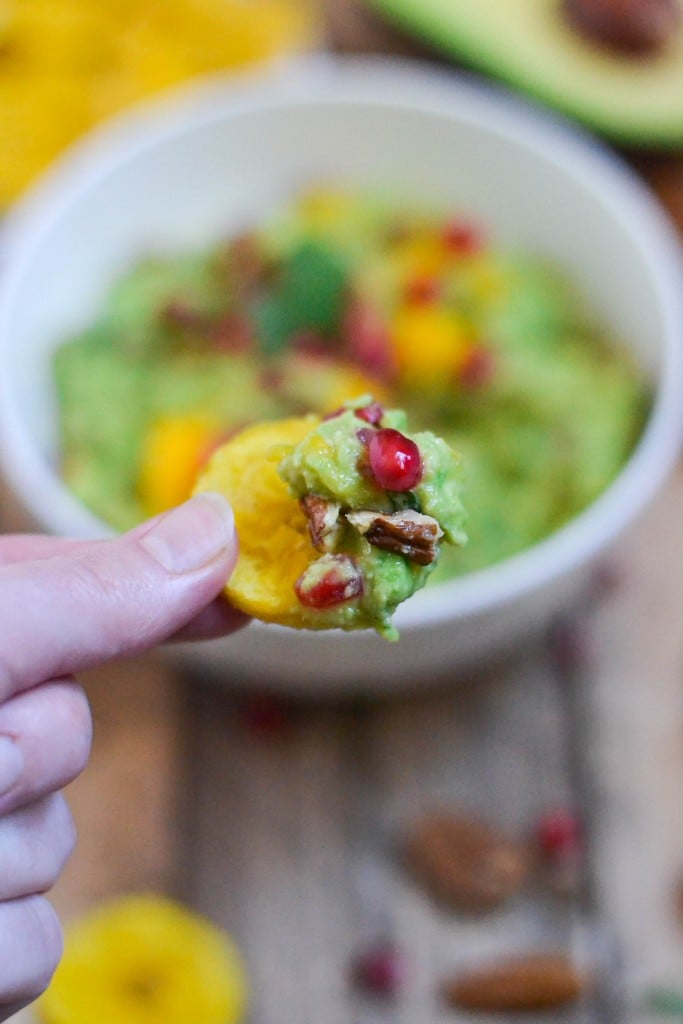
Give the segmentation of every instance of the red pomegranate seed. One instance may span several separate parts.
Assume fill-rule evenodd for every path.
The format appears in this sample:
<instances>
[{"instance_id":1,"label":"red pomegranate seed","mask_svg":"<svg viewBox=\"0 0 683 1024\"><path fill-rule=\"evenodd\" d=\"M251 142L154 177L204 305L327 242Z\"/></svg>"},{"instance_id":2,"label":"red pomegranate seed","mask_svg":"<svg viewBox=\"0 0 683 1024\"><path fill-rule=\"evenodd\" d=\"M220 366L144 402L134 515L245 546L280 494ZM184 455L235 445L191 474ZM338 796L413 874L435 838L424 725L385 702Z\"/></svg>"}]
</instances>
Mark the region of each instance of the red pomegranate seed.
<instances>
[{"instance_id":1,"label":"red pomegranate seed","mask_svg":"<svg viewBox=\"0 0 683 1024\"><path fill-rule=\"evenodd\" d=\"M299 600L304 606L319 609L326 609L356 598L362 595L364 589L363 576L351 555L329 554L323 556L303 573L295 583L295 591Z\"/></svg>"},{"instance_id":2,"label":"red pomegranate seed","mask_svg":"<svg viewBox=\"0 0 683 1024\"><path fill-rule=\"evenodd\" d=\"M380 312L364 299L356 298L351 300L346 310L342 327L342 336L345 348L351 360L369 373L381 379L386 379L392 376L395 370L392 346L387 326Z\"/></svg>"},{"instance_id":3,"label":"red pomegranate seed","mask_svg":"<svg viewBox=\"0 0 683 1024\"><path fill-rule=\"evenodd\" d=\"M323 336L312 330L298 332L290 341L290 348L303 355L315 358L322 358L326 360L330 358L330 346Z\"/></svg>"},{"instance_id":4,"label":"red pomegranate seed","mask_svg":"<svg viewBox=\"0 0 683 1024\"><path fill-rule=\"evenodd\" d=\"M439 281L433 277L425 275L420 275L412 278L407 282L405 290L405 297L408 302L419 304L427 304L435 301L439 298L441 289Z\"/></svg>"},{"instance_id":5,"label":"red pomegranate seed","mask_svg":"<svg viewBox=\"0 0 683 1024\"><path fill-rule=\"evenodd\" d=\"M370 470L377 484L383 489L393 491L410 491L420 482L422 475L422 462L418 446L399 431L392 428L383 428L372 432L367 441L368 455Z\"/></svg>"},{"instance_id":6,"label":"red pomegranate seed","mask_svg":"<svg viewBox=\"0 0 683 1024\"><path fill-rule=\"evenodd\" d=\"M484 237L479 227L472 223L463 220L455 219L447 222L442 231L442 239L448 250L457 255L467 256L477 254L484 246Z\"/></svg>"},{"instance_id":7,"label":"red pomegranate seed","mask_svg":"<svg viewBox=\"0 0 683 1024\"><path fill-rule=\"evenodd\" d=\"M493 376L495 369L495 361L492 351L479 346L472 349L466 358L458 373L458 380L465 388L474 390L483 386L489 382Z\"/></svg>"},{"instance_id":8,"label":"red pomegranate seed","mask_svg":"<svg viewBox=\"0 0 683 1024\"><path fill-rule=\"evenodd\" d=\"M214 347L221 351L232 352L247 352L252 349L254 341L252 327L247 317L238 313L228 313L219 319L211 330L211 336Z\"/></svg>"},{"instance_id":9,"label":"red pomegranate seed","mask_svg":"<svg viewBox=\"0 0 683 1024\"><path fill-rule=\"evenodd\" d=\"M363 991L377 996L390 997L397 995L404 986L407 972L405 959L401 952L394 945L387 943L380 944L360 952L351 962L351 979L354 985Z\"/></svg>"},{"instance_id":10,"label":"red pomegranate seed","mask_svg":"<svg viewBox=\"0 0 683 1024\"><path fill-rule=\"evenodd\" d=\"M541 853L547 860L556 861L575 857L581 852L582 842L581 826L577 816L570 810L561 808L546 813L539 820L536 827L537 844Z\"/></svg>"},{"instance_id":11,"label":"red pomegranate seed","mask_svg":"<svg viewBox=\"0 0 683 1024\"><path fill-rule=\"evenodd\" d=\"M248 733L260 739L268 739L280 736L287 732L292 724L292 708L285 700L275 695L263 693L251 696L245 699L239 708L239 719Z\"/></svg>"},{"instance_id":12,"label":"red pomegranate seed","mask_svg":"<svg viewBox=\"0 0 683 1024\"><path fill-rule=\"evenodd\" d=\"M385 411L379 402L373 402L368 405L355 410L355 415L359 418L374 426L379 426Z\"/></svg>"}]
</instances>

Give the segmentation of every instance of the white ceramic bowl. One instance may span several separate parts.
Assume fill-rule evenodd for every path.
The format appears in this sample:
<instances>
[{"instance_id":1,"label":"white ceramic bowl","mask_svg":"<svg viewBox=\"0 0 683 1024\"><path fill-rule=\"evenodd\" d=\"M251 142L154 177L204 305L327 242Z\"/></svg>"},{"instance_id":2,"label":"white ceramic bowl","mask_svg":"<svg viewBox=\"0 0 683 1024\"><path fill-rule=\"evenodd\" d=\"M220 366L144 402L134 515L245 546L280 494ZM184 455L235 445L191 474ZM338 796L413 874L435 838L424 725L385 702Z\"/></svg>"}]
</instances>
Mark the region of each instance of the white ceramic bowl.
<instances>
[{"instance_id":1,"label":"white ceramic bowl","mask_svg":"<svg viewBox=\"0 0 683 1024\"><path fill-rule=\"evenodd\" d=\"M58 441L49 362L54 345L94 316L109 285L143 250L203 244L279 206L301 182L328 177L351 183L390 183L409 192L477 212L498 240L549 255L563 265L613 332L632 350L654 390L654 405L641 441L619 478L590 508L552 537L502 564L423 591L404 605L395 618L403 639L393 646L370 634L302 633L254 624L239 636L178 652L223 679L256 678L260 685L314 690L370 690L421 684L446 673L459 671L539 626L574 596L588 566L651 499L674 461L681 435L683 408L683 316L679 254L673 230L653 199L629 171L590 140L502 94L473 85L452 73L396 60L314 58L237 79L208 81L117 121L80 146L56 166L8 217L0 305L1 440L6 474L37 522L52 532L84 536L104 535L108 530L65 489L56 471Z\"/></svg>"}]
</instances>

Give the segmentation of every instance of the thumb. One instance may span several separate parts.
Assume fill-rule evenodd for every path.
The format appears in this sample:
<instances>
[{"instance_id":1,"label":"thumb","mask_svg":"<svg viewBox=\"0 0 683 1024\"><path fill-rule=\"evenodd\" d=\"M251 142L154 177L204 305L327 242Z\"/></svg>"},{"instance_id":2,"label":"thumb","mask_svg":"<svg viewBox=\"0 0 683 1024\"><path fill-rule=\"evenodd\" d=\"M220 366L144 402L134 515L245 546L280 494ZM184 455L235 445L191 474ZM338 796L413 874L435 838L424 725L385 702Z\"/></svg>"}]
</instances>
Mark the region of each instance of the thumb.
<instances>
[{"instance_id":1,"label":"thumb","mask_svg":"<svg viewBox=\"0 0 683 1024\"><path fill-rule=\"evenodd\" d=\"M152 522L114 540L87 543L53 557L13 564L0 569L0 700L47 679L76 672L110 658L144 650L164 640L197 615L220 592L236 561L237 543L232 510L220 495L202 494Z\"/></svg>"}]
</instances>

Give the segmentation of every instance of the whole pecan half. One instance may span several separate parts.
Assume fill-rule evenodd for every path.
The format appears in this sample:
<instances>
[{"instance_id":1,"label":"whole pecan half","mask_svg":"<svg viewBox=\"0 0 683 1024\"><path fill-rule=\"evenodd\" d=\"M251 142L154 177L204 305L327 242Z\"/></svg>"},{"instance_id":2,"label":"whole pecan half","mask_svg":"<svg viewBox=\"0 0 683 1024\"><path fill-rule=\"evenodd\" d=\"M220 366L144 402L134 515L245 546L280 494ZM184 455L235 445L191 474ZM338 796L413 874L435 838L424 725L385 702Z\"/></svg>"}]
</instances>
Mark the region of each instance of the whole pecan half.
<instances>
[{"instance_id":1,"label":"whole pecan half","mask_svg":"<svg viewBox=\"0 0 683 1024\"><path fill-rule=\"evenodd\" d=\"M446 981L443 988L445 1000L456 1008L489 1012L519 1012L558 1009L575 1001L585 988L586 982L569 957L563 953L542 952L526 954L504 959L460 974Z\"/></svg>"},{"instance_id":2,"label":"whole pecan half","mask_svg":"<svg viewBox=\"0 0 683 1024\"><path fill-rule=\"evenodd\" d=\"M445 907L470 913L484 913L495 909L518 891L527 877L530 865L526 846L509 838L487 824L457 811L440 810L425 814L412 828L406 841L406 858L408 866L434 899Z\"/></svg>"},{"instance_id":3,"label":"whole pecan half","mask_svg":"<svg viewBox=\"0 0 683 1024\"><path fill-rule=\"evenodd\" d=\"M370 543L377 547L400 554L409 560L421 565L428 565L436 559L438 541L443 536L443 532L436 519L428 515L409 509L388 514L367 510L346 513L346 518Z\"/></svg>"}]
</instances>

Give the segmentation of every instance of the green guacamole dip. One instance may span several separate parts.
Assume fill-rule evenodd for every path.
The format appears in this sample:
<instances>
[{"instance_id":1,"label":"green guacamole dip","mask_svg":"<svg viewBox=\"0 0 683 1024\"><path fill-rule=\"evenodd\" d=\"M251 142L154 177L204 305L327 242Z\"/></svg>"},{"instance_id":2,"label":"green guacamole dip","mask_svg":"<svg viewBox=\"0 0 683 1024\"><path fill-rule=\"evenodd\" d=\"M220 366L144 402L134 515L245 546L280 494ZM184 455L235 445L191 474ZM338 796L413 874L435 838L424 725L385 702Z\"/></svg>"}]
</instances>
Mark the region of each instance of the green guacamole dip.
<instances>
[{"instance_id":1,"label":"green guacamole dip","mask_svg":"<svg viewBox=\"0 0 683 1024\"><path fill-rule=\"evenodd\" d=\"M436 433L463 456L468 544L444 550L431 579L444 579L493 564L547 537L592 502L618 474L639 435L649 400L641 378L622 348L608 336L561 270L532 254L498 248L473 218L341 190L309 189L276 216L202 252L169 254L140 260L111 290L95 323L56 351L55 368L61 423L64 479L94 513L121 529L183 498L212 447L245 423L314 411L325 415L349 400L370 392L387 407L406 408L411 422Z\"/></svg>"}]
</instances>

